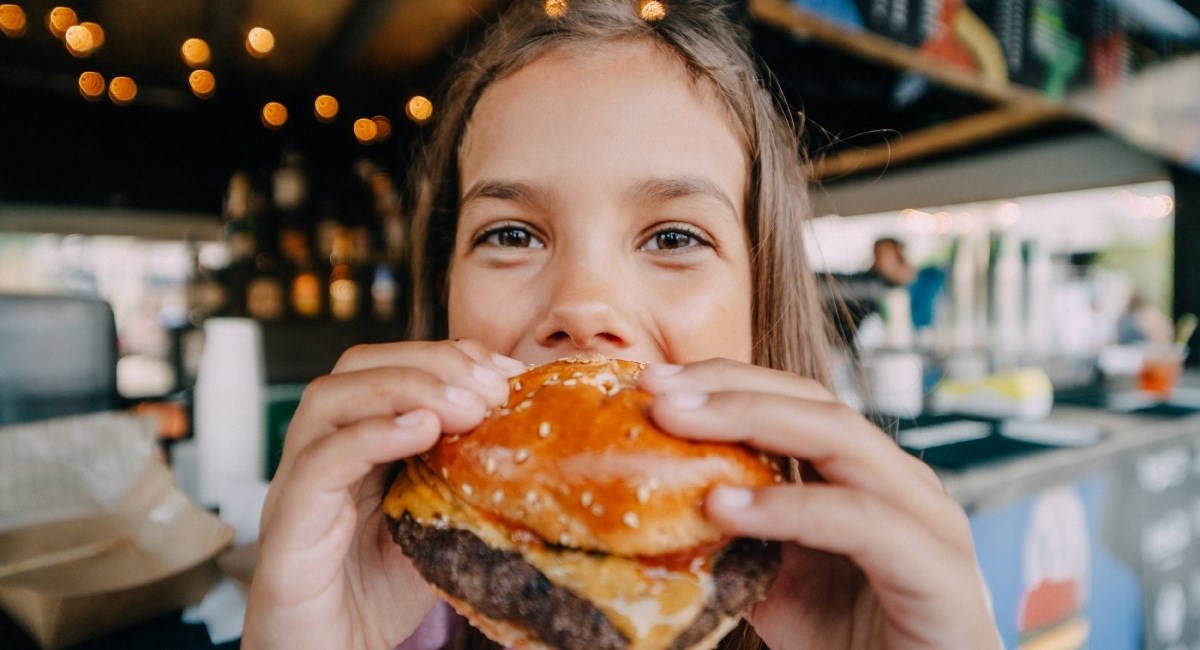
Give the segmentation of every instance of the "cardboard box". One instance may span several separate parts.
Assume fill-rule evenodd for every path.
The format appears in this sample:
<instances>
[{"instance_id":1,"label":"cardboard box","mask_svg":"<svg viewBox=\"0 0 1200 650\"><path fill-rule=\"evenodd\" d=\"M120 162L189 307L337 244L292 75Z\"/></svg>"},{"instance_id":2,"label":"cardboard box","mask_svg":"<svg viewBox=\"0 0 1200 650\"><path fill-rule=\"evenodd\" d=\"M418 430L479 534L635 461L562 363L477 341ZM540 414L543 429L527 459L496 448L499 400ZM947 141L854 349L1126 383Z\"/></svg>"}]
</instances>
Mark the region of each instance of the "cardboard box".
<instances>
[{"instance_id":1,"label":"cardboard box","mask_svg":"<svg viewBox=\"0 0 1200 650\"><path fill-rule=\"evenodd\" d=\"M23 469L0 479L0 529L14 521L37 520L0 531L0 604L43 649L65 647L198 602L219 576L214 558L231 543L234 530L211 513L194 505L174 484L170 472L154 452L152 422L120 414L105 414L0 428L0 475L17 465ZM30 510L39 493L47 495L38 511ZM112 485L123 475L124 490ZM138 440L149 434L149 446Z\"/></svg>"}]
</instances>

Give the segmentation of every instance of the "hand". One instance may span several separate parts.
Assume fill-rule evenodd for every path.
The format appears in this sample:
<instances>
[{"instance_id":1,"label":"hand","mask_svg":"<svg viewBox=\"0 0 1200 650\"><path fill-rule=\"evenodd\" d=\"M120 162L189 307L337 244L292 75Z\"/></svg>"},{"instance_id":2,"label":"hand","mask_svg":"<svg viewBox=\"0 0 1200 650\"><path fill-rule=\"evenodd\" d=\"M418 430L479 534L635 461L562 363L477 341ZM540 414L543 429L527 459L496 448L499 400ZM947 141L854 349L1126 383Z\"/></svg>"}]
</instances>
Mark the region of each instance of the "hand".
<instances>
[{"instance_id":1,"label":"hand","mask_svg":"<svg viewBox=\"0 0 1200 650\"><path fill-rule=\"evenodd\" d=\"M435 603L433 594L389 536L380 507L391 462L428 450L442 433L462 433L479 424L488 409L500 406L508 397L507 377L525 370L522 363L490 352L474 341L412 342L356 347L344 353L331 374L317 379L306 388L288 431L280 463L262 512L258 562L248 599L243 648L390 648L410 635Z\"/></svg>"},{"instance_id":2,"label":"hand","mask_svg":"<svg viewBox=\"0 0 1200 650\"><path fill-rule=\"evenodd\" d=\"M782 569L766 598L747 613L747 618L771 648L1000 648L1000 640L989 609L965 513L945 492L930 468L904 451L876 427L812 379L720 359L684 366L650 365L642 375L641 386L658 395L650 412L657 423L669 432L695 439L741 442L767 452L800 460L807 471L802 482L753 490L720 487L711 493L706 504L709 519L731 535L784 541Z\"/></svg>"}]
</instances>

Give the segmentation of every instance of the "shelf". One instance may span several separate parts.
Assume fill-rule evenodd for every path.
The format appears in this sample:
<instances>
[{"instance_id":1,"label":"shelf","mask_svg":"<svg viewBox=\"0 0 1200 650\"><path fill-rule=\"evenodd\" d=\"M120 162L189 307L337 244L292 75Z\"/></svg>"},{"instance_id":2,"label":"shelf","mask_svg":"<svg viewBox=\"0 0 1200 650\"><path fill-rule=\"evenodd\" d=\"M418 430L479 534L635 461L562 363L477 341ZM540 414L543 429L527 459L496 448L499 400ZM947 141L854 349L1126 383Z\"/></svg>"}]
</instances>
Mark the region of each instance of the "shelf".
<instances>
[{"instance_id":1,"label":"shelf","mask_svg":"<svg viewBox=\"0 0 1200 650\"><path fill-rule=\"evenodd\" d=\"M959 150L1054 123L1085 120L1083 114L1064 103L1055 101L1035 90L1005 81L997 81L926 54L887 37L864 30L852 30L812 14L784 0L749 0L750 15L759 22L787 32L797 39L815 42L869 63L901 73L912 73L926 78L939 86L987 101L993 106L982 111L897 135L880 144L858 148L846 146L830 154L816 158L810 166L810 178L815 181L826 181Z\"/></svg>"}]
</instances>

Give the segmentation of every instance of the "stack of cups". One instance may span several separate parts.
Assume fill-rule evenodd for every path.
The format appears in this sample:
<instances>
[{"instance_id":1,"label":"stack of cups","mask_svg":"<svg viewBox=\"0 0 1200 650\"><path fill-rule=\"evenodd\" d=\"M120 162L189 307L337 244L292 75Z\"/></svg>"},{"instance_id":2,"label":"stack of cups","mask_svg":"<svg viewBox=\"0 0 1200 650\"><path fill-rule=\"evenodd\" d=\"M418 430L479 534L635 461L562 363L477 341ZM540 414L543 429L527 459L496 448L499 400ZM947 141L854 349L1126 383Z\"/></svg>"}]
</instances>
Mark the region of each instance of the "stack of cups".
<instances>
[{"instance_id":1,"label":"stack of cups","mask_svg":"<svg viewBox=\"0 0 1200 650\"><path fill-rule=\"evenodd\" d=\"M261 329L255 320L240 318L211 318L204 323L204 346L199 363L194 394L194 431L197 447L197 478L199 499L204 506L212 507L219 503L225 490L241 482L262 480L264 472L265 418L264 406L265 374Z\"/></svg>"}]
</instances>

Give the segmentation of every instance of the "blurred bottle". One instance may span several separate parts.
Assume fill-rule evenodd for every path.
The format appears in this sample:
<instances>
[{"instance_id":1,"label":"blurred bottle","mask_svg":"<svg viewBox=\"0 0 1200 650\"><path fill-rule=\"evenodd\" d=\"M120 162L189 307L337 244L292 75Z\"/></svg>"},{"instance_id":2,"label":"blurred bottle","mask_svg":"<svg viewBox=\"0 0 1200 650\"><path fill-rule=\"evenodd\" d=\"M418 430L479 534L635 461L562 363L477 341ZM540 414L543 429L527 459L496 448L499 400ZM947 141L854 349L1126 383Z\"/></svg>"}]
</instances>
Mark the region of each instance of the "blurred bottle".
<instances>
[{"instance_id":1,"label":"blurred bottle","mask_svg":"<svg viewBox=\"0 0 1200 650\"><path fill-rule=\"evenodd\" d=\"M309 245L307 233L299 227L291 227L282 231L280 237L281 255L285 261L287 287L288 311L290 316L302 319L318 319L322 313L323 282L319 278Z\"/></svg>"},{"instance_id":2,"label":"blurred bottle","mask_svg":"<svg viewBox=\"0 0 1200 650\"><path fill-rule=\"evenodd\" d=\"M328 291L330 314L337 321L353 321L359 316L361 288L358 279L358 270L354 263L354 247L349 231L344 228L338 228L333 232Z\"/></svg>"},{"instance_id":3,"label":"blurred bottle","mask_svg":"<svg viewBox=\"0 0 1200 650\"><path fill-rule=\"evenodd\" d=\"M277 258L269 252L261 251L254 258L254 269L246 284L246 315L261 320L281 320L284 316L286 303L285 298L284 281Z\"/></svg>"}]
</instances>

